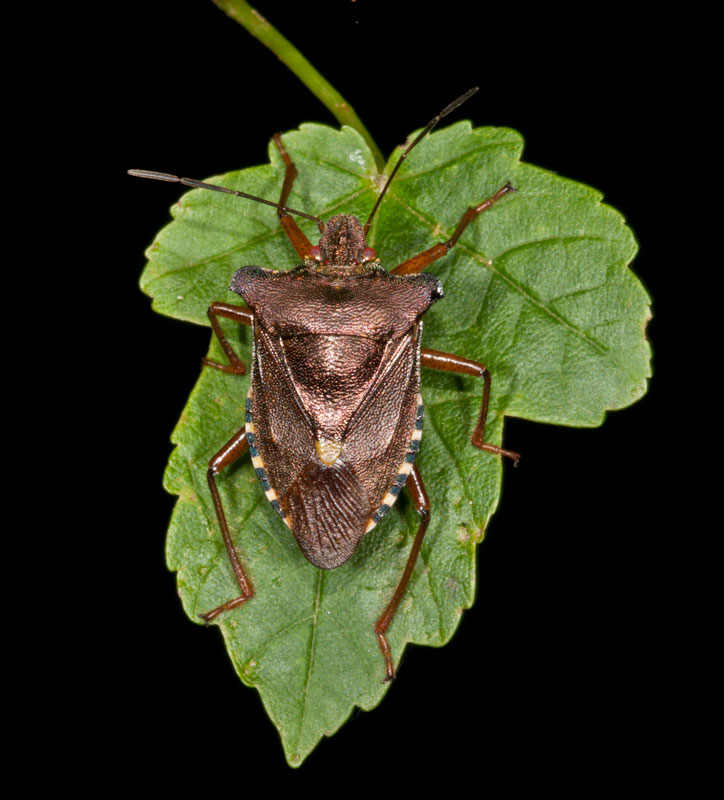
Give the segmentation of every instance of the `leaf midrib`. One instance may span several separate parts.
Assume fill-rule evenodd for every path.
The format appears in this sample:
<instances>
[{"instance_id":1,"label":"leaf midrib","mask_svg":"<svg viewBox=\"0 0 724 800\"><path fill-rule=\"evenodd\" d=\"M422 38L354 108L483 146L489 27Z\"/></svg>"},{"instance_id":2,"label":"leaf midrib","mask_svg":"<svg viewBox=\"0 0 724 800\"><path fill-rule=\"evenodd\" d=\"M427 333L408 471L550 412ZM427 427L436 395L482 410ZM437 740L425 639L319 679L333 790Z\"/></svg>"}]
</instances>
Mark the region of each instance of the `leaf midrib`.
<instances>
[{"instance_id":1,"label":"leaf midrib","mask_svg":"<svg viewBox=\"0 0 724 800\"><path fill-rule=\"evenodd\" d=\"M302 740L307 714L309 691L316 653L315 648L319 610L321 605L321 598L325 575L325 570L318 570L316 577L315 606L311 626L310 642L308 650L307 667L304 690L301 703L302 709L302 715L299 723L298 734L294 750L297 751Z\"/></svg>"}]
</instances>

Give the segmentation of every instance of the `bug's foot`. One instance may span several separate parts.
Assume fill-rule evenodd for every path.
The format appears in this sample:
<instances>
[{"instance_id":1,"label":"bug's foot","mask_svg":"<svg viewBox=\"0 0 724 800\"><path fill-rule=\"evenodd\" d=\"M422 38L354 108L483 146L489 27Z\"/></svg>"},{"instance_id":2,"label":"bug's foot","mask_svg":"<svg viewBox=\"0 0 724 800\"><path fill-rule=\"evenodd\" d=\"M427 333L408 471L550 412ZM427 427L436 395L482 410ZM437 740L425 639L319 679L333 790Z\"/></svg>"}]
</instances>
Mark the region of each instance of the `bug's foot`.
<instances>
[{"instance_id":1,"label":"bug's foot","mask_svg":"<svg viewBox=\"0 0 724 800\"><path fill-rule=\"evenodd\" d=\"M383 683L387 683L395 679L396 676L390 648L383 629L380 628L378 622L378 628L374 631L377 634L378 640L382 654L385 660L386 670L386 676Z\"/></svg>"},{"instance_id":2,"label":"bug's foot","mask_svg":"<svg viewBox=\"0 0 724 800\"><path fill-rule=\"evenodd\" d=\"M477 441L475 437L472 438L472 444L479 449L498 455L509 458L514 461L514 466L518 468L521 457L519 453L501 448L494 445Z\"/></svg>"},{"instance_id":3,"label":"bug's foot","mask_svg":"<svg viewBox=\"0 0 724 800\"><path fill-rule=\"evenodd\" d=\"M383 685L392 681L396 678L396 674L394 668L390 660L387 664L387 673L385 678L383 681Z\"/></svg>"},{"instance_id":4,"label":"bug's foot","mask_svg":"<svg viewBox=\"0 0 724 800\"><path fill-rule=\"evenodd\" d=\"M208 366L230 374L242 375L246 373L246 366L242 363L227 365L218 363L204 357L201 360L202 366Z\"/></svg>"},{"instance_id":5,"label":"bug's foot","mask_svg":"<svg viewBox=\"0 0 724 800\"><path fill-rule=\"evenodd\" d=\"M208 612L199 614L199 617L204 621L205 627L223 612L231 610L240 606L250 598L246 596L240 596Z\"/></svg>"},{"instance_id":6,"label":"bug's foot","mask_svg":"<svg viewBox=\"0 0 724 800\"><path fill-rule=\"evenodd\" d=\"M208 627L211 621L221 612L217 609L206 613L202 613L198 615L203 621L205 626Z\"/></svg>"}]
</instances>

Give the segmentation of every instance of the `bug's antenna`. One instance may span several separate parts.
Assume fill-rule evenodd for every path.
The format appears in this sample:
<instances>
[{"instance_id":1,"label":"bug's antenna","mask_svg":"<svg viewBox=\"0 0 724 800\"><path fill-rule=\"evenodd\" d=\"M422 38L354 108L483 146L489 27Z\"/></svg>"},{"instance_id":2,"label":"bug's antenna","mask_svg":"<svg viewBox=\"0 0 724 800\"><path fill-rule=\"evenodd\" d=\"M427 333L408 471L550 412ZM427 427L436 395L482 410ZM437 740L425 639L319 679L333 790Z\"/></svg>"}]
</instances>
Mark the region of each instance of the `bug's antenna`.
<instances>
[{"instance_id":1,"label":"bug's antenna","mask_svg":"<svg viewBox=\"0 0 724 800\"><path fill-rule=\"evenodd\" d=\"M466 101L479 90L479 87L474 87L463 95L448 105L437 115L433 118L411 144L408 145L390 174L364 226L364 235L366 236L369 230L371 221L377 210L386 192L396 173L404 160L413 148L438 124L440 120Z\"/></svg>"},{"instance_id":2,"label":"bug's antenna","mask_svg":"<svg viewBox=\"0 0 724 800\"><path fill-rule=\"evenodd\" d=\"M271 201L238 191L188 178L180 177L166 173L143 170L128 170L128 174L135 177L146 178L169 182L177 182L190 187L208 189L221 192L256 201L273 207L290 214L294 214L318 223L322 223L322 220L314 216L286 207L279 209L279 203Z\"/></svg>"}]
</instances>

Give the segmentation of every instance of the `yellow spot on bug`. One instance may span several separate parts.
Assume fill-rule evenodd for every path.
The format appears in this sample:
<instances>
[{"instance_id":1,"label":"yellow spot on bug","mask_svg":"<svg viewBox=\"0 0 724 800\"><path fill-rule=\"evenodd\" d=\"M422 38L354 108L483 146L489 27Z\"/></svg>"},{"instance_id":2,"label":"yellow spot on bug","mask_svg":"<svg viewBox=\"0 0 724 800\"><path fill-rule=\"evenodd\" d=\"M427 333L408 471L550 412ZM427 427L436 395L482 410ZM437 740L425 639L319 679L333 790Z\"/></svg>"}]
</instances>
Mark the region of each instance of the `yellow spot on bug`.
<instances>
[{"instance_id":1,"label":"yellow spot on bug","mask_svg":"<svg viewBox=\"0 0 724 800\"><path fill-rule=\"evenodd\" d=\"M323 439L315 440L315 448L318 456L323 463L327 465L331 465L335 463L339 456L342 448L342 443L333 440Z\"/></svg>"}]
</instances>

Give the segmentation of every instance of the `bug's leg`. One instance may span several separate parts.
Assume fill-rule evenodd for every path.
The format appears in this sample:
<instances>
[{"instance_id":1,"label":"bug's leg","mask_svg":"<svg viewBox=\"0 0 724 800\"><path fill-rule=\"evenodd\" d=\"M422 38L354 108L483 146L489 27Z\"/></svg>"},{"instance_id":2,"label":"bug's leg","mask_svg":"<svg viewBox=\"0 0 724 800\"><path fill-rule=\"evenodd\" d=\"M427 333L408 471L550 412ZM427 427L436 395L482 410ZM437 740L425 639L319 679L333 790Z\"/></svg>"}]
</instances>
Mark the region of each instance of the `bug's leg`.
<instances>
[{"instance_id":1,"label":"bug's leg","mask_svg":"<svg viewBox=\"0 0 724 800\"><path fill-rule=\"evenodd\" d=\"M424 487L418 466L414 464L405 485L409 493L421 520L412 548L401 579L390 602L377 622L374 629L386 664L386 674L385 683L395 678L395 672L390 647L385 634L388 629L411 578L430 519L429 506L429 499Z\"/></svg>"},{"instance_id":2,"label":"bug's leg","mask_svg":"<svg viewBox=\"0 0 724 800\"><path fill-rule=\"evenodd\" d=\"M485 423L487 419L491 384L491 374L483 364L454 355L421 347L421 365L440 370L484 378L484 387L480 413L472 439L473 445L479 449L513 459L515 467L520 461L520 454L484 442Z\"/></svg>"},{"instance_id":3,"label":"bug's leg","mask_svg":"<svg viewBox=\"0 0 724 800\"><path fill-rule=\"evenodd\" d=\"M511 184L507 183L492 196L477 206L468 208L462 217L451 238L445 242L438 244L404 262L390 271L394 274L402 275L415 274L421 272L431 263L447 254L456 243L466 228L479 214L488 209L501 198L508 193L516 191Z\"/></svg>"},{"instance_id":4,"label":"bug's leg","mask_svg":"<svg viewBox=\"0 0 724 800\"><path fill-rule=\"evenodd\" d=\"M277 208L278 217L283 228L300 258L304 259L309 256L312 244L299 227L295 220L286 212L286 205L293 183L298 174L296 167L287 153L282 143L281 134L276 133L272 138L281 155L286 167L284 181L281 194ZM324 228L323 224L320 220L318 225L321 232Z\"/></svg>"},{"instance_id":5,"label":"bug's leg","mask_svg":"<svg viewBox=\"0 0 724 800\"><path fill-rule=\"evenodd\" d=\"M249 448L245 426L231 438L217 454L210 460L207 472L207 479L221 532L228 556L241 592L240 596L231 600L212 610L200 615L203 620L207 624L223 612L238 607L254 596L253 588L245 572L230 536L224 511L215 481L215 476L223 469L235 462Z\"/></svg>"},{"instance_id":6,"label":"bug's leg","mask_svg":"<svg viewBox=\"0 0 724 800\"><path fill-rule=\"evenodd\" d=\"M203 365L212 367L227 373L240 375L246 372L245 365L239 358L228 341L221 327L217 317L221 316L241 324L253 326L253 313L242 307L219 302L212 302L209 307L207 314L214 332L231 364L225 365L205 358L201 359Z\"/></svg>"}]
</instances>

